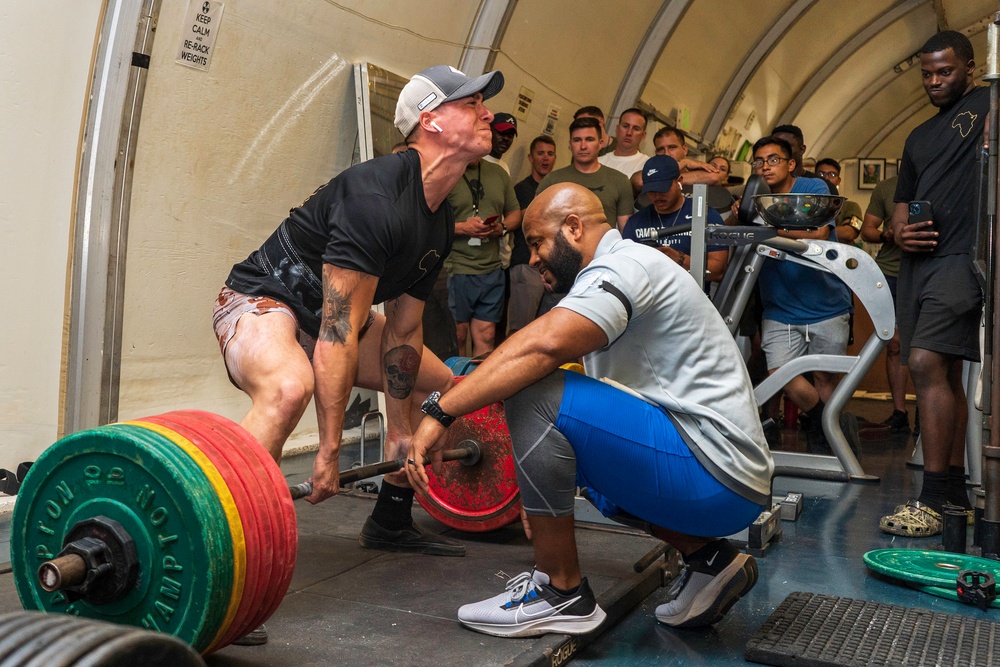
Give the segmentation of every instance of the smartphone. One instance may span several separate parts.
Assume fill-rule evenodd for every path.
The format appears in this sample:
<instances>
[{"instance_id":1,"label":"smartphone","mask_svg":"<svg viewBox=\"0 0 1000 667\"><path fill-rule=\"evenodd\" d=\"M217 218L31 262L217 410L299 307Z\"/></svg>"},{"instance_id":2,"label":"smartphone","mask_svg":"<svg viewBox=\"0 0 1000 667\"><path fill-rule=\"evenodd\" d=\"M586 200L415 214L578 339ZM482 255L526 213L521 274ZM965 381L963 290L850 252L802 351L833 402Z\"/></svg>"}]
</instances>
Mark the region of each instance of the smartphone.
<instances>
[{"instance_id":1,"label":"smartphone","mask_svg":"<svg viewBox=\"0 0 1000 667\"><path fill-rule=\"evenodd\" d=\"M499 214L495 214L490 216L483 221L487 225L491 225L495 223L496 223L499 218Z\"/></svg>"},{"instance_id":2,"label":"smartphone","mask_svg":"<svg viewBox=\"0 0 1000 667\"><path fill-rule=\"evenodd\" d=\"M932 221L933 217L931 203L928 201L918 200L909 202L908 207L909 218L908 220L909 224L921 222Z\"/></svg>"}]
</instances>

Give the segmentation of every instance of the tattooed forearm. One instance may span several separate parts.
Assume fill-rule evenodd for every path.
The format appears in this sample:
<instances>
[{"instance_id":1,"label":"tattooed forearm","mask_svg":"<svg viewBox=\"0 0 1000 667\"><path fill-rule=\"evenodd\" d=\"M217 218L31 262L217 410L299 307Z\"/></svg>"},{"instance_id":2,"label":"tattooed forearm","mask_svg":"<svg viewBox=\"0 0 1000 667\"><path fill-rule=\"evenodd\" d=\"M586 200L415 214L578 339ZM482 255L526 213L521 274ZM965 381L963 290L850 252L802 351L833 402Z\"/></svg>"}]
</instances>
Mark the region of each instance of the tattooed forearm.
<instances>
[{"instance_id":1,"label":"tattooed forearm","mask_svg":"<svg viewBox=\"0 0 1000 667\"><path fill-rule=\"evenodd\" d=\"M421 359L420 355L411 345L402 345L388 351L384 356L384 363L387 391L392 398L403 399L409 396L414 386Z\"/></svg>"},{"instance_id":2,"label":"tattooed forearm","mask_svg":"<svg viewBox=\"0 0 1000 667\"><path fill-rule=\"evenodd\" d=\"M328 342L344 344L352 329L350 318L351 312L350 294L343 294L335 287L328 283L325 293L324 311L319 333L319 339Z\"/></svg>"}]
</instances>

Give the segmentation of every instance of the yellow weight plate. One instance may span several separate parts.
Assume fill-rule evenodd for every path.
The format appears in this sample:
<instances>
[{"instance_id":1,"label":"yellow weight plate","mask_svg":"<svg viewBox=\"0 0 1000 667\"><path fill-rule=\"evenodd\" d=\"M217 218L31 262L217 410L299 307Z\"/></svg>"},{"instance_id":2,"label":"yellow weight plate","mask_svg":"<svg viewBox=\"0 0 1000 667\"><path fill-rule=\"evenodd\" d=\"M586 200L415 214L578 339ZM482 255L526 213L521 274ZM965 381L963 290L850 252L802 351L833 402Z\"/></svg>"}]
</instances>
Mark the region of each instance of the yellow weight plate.
<instances>
[{"instance_id":1,"label":"yellow weight plate","mask_svg":"<svg viewBox=\"0 0 1000 667\"><path fill-rule=\"evenodd\" d=\"M562 369L581 374L585 374L585 369L581 364L572 362L561 365L560 368Z\"/></svg>"},{"instance_id":2,"label":"yellow weight plate","mask_svg":"<svg viewBox=\"0 0 1000 667\"><path fill-rule=\"evenodd\" d=\"M225 616L205 654L215 650L218 643L230 626L236 614L242 597L246 579L246 546L242 521L235 501L227 484L215 466L200 449L188 440L172 430L153 423L141 421L124 422L150 430L168 439L181 449L203 470L215 490L229 523L234 555L233 580L233 588Z\"/></svg>"}]
</instances>

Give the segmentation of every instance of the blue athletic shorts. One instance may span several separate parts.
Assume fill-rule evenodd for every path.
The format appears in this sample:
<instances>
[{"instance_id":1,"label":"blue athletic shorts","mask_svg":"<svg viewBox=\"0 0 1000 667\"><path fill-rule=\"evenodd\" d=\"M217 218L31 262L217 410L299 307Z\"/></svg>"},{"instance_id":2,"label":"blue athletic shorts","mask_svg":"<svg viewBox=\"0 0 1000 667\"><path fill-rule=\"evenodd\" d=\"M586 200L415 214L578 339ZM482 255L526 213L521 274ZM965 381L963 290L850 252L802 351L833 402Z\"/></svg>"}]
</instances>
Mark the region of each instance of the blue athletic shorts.
<instances>
[{"instance_id":1,"label":"blue athletic shorts","mask_svg":"<svg viewBox=\"0 0 1000 667\"><path fill-rule=\"evenodd\" d=\"M764 508L730 490L713 477L695 457L664 410L602 382L577 373L565 372L565 387L556 426L571 443L577 459L577 484L588 488L628 513L659 526L689 535L715 537L736 533L751 524ZM603 511L613 512L613 508L605 507Z\"/></svg>"}]
</instances>

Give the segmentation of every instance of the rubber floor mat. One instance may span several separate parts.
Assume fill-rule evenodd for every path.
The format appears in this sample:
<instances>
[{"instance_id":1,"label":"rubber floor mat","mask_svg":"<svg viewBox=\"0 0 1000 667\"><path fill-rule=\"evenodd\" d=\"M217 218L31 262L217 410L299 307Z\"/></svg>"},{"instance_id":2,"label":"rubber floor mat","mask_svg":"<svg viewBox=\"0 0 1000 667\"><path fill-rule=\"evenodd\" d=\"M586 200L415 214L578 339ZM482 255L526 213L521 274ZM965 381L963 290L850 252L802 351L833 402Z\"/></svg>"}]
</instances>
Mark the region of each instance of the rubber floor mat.
<instances>
[{"instance_id":1,"label":"rubber floor mat","mask_svg":"<svg viewBox=\"0 0 1000 667\"><path fill-rule=\"evenodd\" d=\"M792 592L780 605L748 643L744 654L747 660L777 667L909 667L924 666L983 667L1000 664L1000 623L906 607L803 592Z\"/></svg>"}]
</instances>

